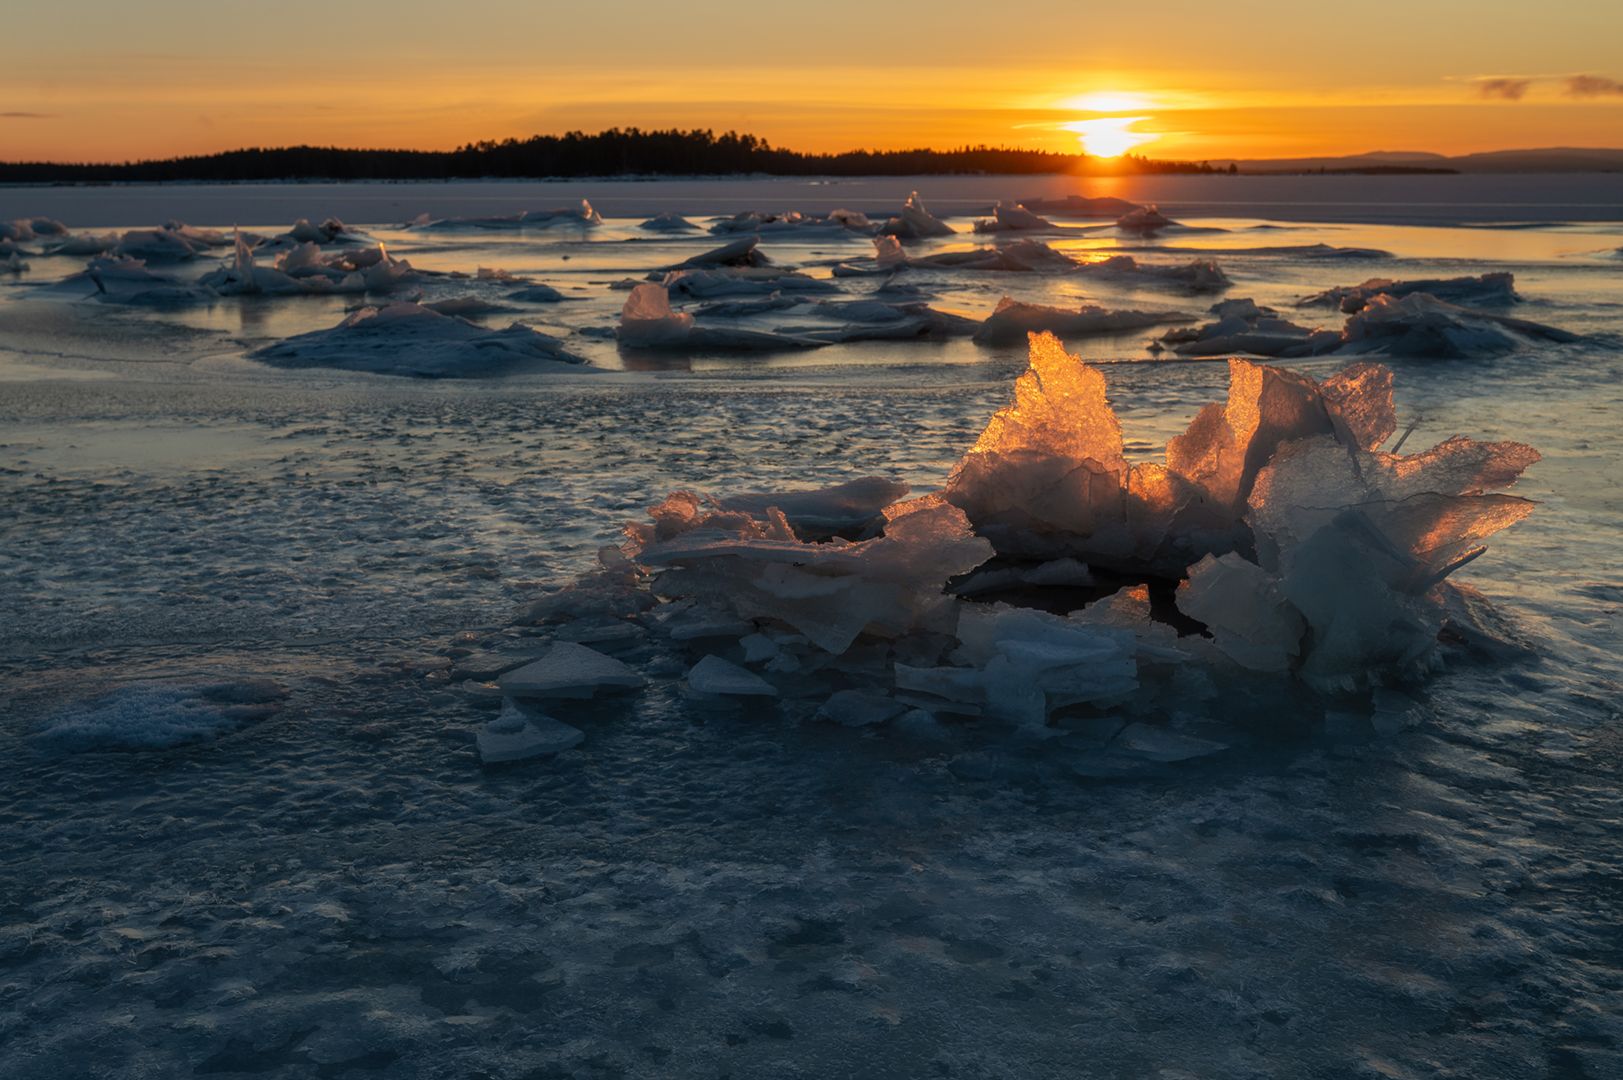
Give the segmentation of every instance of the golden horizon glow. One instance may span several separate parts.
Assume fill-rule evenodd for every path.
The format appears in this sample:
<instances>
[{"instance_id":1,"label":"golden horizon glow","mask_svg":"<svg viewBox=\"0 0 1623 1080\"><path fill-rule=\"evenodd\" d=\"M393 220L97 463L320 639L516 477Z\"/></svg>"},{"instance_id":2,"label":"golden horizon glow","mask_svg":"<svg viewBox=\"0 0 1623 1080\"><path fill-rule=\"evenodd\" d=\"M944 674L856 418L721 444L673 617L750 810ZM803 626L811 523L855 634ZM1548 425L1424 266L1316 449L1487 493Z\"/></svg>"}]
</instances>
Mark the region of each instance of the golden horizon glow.
<instances>
[{"instance_id":1,"label":"golden horizon glow","mask_svg":"<svg viewBox=\"0 0 1623 1080\"><path fill-rule=\"evenodd\" d=\"M1144 116L1106 117L1067 122L1061 125L1065 129L1077 133L1083 150L1087 154L1106 159L1119 157L1140 146L1156 141L1160 137L1154 134L1132 130L1134 126L1148 119Z\"/></svg>"},{"instance_id":2,"label":"golden horizon glow","mask_svg":"<svg viewBox=\"0 0 1623 1080\"><path fill-rule=\"evenodd\" d=\"M1205 0L1162 0L1154 24L1192 34L1201 47L1166 57L1143 48L1143 11L1078 9L1066 0L1011 0L996 11L1000 24L1025 27L1021 34L965 34L962 18L943 18L939 0L823 0L823 23L872 32L799 35L791 52L739 51L738 12L721 0L687 6L628 0L609 19L599 7L463 0L451 20L438 0L395 0L388 20L366 6L319 0L280 0L275 6L206 4L198 0L84 0L69 6L24 0L7 12L9 39L23 43L0 69L0 160L116 161L300 144L441 150L476 141L615 127L732 129L805 152L994 145L1074 153L1080 134L1095 154L1143 149L1158 159L1192 161L1342 155L1382 149L1453 153L1545 146L1618 146L1623 140L1623 68L1614 43L1623 38L1623 6L1564 0L1534 8L1512 0L1477 0L1468 21L1416 9L1410 0L1365 0L1362 15L1376 25L1401 18L1405 33L1385 37L1379 50L1302 48L1302 41L1342 41L1349 30L1339 9L1265 0L1245 19L1224 18ZM909 44L874 64L869 46L902 32ZM324 42L342 43L341 55L310 47L313 25Z\"/></svg>"}]
</instances>

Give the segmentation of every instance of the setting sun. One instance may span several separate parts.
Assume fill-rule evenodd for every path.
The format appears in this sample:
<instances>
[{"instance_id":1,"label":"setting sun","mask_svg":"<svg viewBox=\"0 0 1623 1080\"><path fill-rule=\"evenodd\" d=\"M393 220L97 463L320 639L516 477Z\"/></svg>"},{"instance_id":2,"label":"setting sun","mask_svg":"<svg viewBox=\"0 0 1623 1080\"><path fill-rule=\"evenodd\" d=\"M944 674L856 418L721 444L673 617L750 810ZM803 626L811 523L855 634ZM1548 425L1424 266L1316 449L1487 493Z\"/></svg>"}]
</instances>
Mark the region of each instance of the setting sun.
<instances>
[{"instance_id":1,"label":"setting sun","mask_svg":"<svg viewBox=\"0 0 1623 1080\"><path fill-rule=\"evenodd\" d=\"M1119 157L1137 147L1153 141L1158 137L1154 134L1133 130L1134 126L1148 118L1143 116L1103 117L1094 119L1066 122L1062 127L1079 135L1084 151L1089 154L1103 158Z\"/></svg>"}]
</instances>

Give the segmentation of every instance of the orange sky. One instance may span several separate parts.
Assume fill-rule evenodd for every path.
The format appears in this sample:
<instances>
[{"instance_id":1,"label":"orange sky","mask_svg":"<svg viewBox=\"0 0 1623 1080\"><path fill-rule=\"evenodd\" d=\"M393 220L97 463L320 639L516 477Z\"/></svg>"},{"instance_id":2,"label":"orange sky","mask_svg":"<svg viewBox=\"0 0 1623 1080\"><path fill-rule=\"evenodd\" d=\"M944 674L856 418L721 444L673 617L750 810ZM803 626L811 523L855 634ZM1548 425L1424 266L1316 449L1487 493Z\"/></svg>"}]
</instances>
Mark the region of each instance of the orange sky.
<instances>
[{"instance_id":1,"label":"orange sky","mask_svg":"<svg viewBox=\"0 0 1623 1080\"><path fill-rule=\"evenodd\" d=\"M1457 153L1513 146L1623 146L1623 5L1553 0L1535 7L1501 0L1223 5L1167 0L1150 9L1111 10L1060 0L1012 0L995 6L946 0L928 4L826 0L797 13L729 0L635 1L561 11L526 0L399 0L387 6L289 0L273 5L227 5L180 0L15 1L6 33L13 46L0 70L0 159L111 160L295 143L446 148L471 140L613 126L733 128L803 150L983 143L1075 150L1079 121L1116 116L1116 129L1151 136L1136 152L1163 158L1215 159L1410 149Z\"/></svg>"}]
</instances>

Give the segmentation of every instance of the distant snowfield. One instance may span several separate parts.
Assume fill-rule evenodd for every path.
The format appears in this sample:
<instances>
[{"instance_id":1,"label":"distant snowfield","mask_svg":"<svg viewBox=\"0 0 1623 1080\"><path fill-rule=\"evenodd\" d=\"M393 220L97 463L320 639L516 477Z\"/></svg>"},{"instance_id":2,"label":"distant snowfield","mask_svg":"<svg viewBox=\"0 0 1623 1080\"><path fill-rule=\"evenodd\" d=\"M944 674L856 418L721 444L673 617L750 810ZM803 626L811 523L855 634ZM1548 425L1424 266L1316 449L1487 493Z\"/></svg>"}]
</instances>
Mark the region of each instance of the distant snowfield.
<instances>
[{"instance_id":1,"label":"distant snowfield","mask_svg":"<svg viewBox=\"0 0 1623 1080\"><path fill-rule=\"evenodd\" d=\"M665 212L697 215L731 213L747 208L825 213L839 207L876 214L893 212L912 190L922 191L938 214L982 213L997 200L1049 198L1078 193L1156 204L1173 216L1239 216L1291 221L1424 224L1623 221L1623 179L1606 173L1573 175L1263 176L1156 176L1109 178L1060 176L941 176L829 178L711 178L707 179L211 184L122 184L93 187L0 187L0 220L27 213L55 217L78 229L173 219L216 222L337 218L372 223L407 221L425 212L433 217L511 214L585 197L606 217L640 217Z\"/></svg>"}]
</instances>

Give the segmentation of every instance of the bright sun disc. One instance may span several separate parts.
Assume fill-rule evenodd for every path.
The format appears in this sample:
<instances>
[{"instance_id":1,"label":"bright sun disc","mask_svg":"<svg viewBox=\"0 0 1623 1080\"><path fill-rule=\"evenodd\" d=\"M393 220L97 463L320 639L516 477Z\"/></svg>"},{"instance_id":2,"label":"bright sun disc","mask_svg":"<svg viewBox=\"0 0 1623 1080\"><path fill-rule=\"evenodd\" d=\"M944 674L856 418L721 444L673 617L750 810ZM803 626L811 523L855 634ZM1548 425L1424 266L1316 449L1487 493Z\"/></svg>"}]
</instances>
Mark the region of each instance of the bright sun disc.
<instances>
[{"instance_id":1,"label":"bright sun disc","mask_svg":"<svg viewBox=\"0 0 1623 1080\"><path fill-rule=\"evenodd\" d=\"M1156 139L1157 135L1131 130L1134 125L1146 119L1142 116L1100 118L1068 122L1061 126L1078 134L1085 152L1098 157L1108 158L1118 157L1141 145Z\"/></svg>"}]
</instances>

